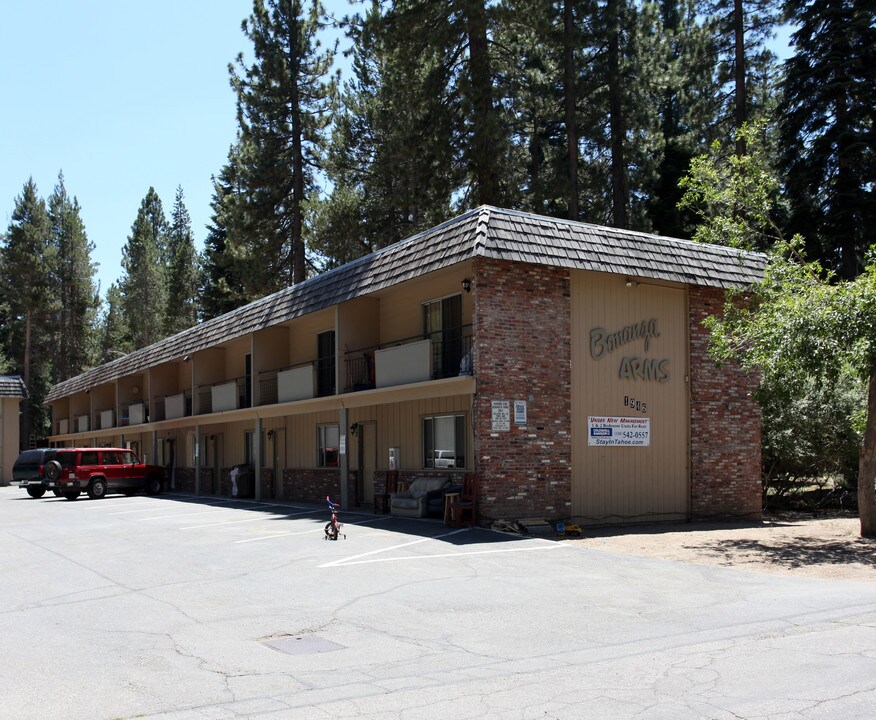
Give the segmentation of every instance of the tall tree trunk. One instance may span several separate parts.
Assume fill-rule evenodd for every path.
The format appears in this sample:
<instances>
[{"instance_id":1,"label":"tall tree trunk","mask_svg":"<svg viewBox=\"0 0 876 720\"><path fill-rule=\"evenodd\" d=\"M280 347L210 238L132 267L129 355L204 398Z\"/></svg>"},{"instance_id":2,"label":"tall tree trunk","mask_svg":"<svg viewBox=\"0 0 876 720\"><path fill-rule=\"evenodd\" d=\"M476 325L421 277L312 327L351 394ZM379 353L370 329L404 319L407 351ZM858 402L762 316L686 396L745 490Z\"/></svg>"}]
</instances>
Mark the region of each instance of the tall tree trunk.
<instances>
[{"instance_id":1,"label":"tall tree trunk","mask_svg":"<svg viewBox=\"0 0 876 720\"><path fill-rule=\"evenodd\" d=\"M298 284L306 280L304 243L303 238L302 204L304 196L304 165L302 139L301 108L299 84L300 66L300 50L298 46L299 32L297 13L289 28L290 54L289 58L291 77L290 97L292 121L292 169L293 173L291 209L291 225L292 284Z\"/></svg>"},{"instance_id":2,"label":"tall tree trunk","mask_svg":"<svg viewBox=\"0 0 876 720\"><path fill-rule=\"evenodd\" d=\"M747 121L746 66L744 40L744 17L743 0L734 0L734 13L733 20L735 59L735 72L734 125L737 130ZM736 154L740 157L746 154L746 146L745 141L737 136L736 145Z\"/></svg>"},{"instance_id":3,"label":"tall tree trunk","mask_svg":"<svg viewBox=\"0 0 876 720\"><path fill-rule=\"evenodd\" d=\"M31 371L32 333L32 314L29 309L25 311L25 338L23 360L23 377L26 389L28 390L28 397L24 398L22 405L22 436L19 441L22 446L26 448L30 446L29 443L32 423L30 405Z\"/></svg>"},{"instance_id":4,"label":"tall tree trunk","mask_svg":"<svg viewBox=\"0 0 876 720\"><path fill-rule=\"evenodd\" d=\"M861 526L861 537L876 538L876 363L871 368L870 372L868 396L868 411L865 431L860 454L857 496Z\"/></svg>"},{"instance_id":5,"label":"tall tree trunk","mask_svg":"<svg viewBox=\"0 0 876 720\"><path fill-rule=\"evenodd\" d=\"M575 41L573 4L574 0L564 0L564 86L565 126L567 146L568 194L568 215L570 219L577 220L579 214L578 191L578 142L576 120L576 108L577 104L576 87L576 69L574 59Z\"/></svg>"},{"instance_id":6,"label":"tall tree trunk","mask_svg":"<svg viewBox=\"0 0 876 720\"><path fill-rule=\"evenodd\" d=\"M486 13L483 0L470 0L467 4L467 28L469 51L470 96L473 112L472 164L478 187L478 204L498 204L499 199L497 174L495 158L498 150L494 145L497 138L497 123L492 103L491 69L488 50Z\"/></svg>"},{"instance_id":7,"label":"tall tree trunk","mask_svg":"<svg viewBox=\"0 0 876 720\"><path fill-rule=\"evenodd\" d=\"M608 19L608 79L610 126L612 200L613 226L624 228L628 226L628 194L624 153L624 147L626 128L622 105L623 88L620 73L620 33L621 17L619 4L620 0L608 0L606 8Z\"/></svg>"}]
</instances>

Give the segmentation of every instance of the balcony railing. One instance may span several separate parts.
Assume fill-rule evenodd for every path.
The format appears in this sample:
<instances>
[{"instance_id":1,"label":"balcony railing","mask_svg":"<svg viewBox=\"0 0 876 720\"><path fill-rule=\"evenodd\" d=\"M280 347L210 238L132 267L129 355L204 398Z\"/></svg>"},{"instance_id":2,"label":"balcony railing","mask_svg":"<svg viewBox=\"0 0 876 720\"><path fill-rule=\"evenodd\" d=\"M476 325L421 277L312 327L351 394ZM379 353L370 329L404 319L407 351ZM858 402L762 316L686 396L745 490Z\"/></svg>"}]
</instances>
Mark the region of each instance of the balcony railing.
<instances>
[{"instance_id":1,"label":"balcony railing","mask_svg":"<svg viewBox=\"0 0 876 720\"><path fill-rule=\"evenodd\" d=\"M426 334L408 337L358 349L345 353L345 393L371 389L380 385L375 352L422 342L426 340L430 341L430 367L422 369L423 379L439 379L472 373L472 327L470 324Z\"/></svg>"},{"instance_id":2,"label":"balcony railing","mask_svg":"<svg viewBox=\"0 0 876 720\"><path fill-rule=\"evenodd\" d=\"M198 391L199 402L198 407L198 414L208 414L214 412L214 405L219 407L221 411L249 407L249 395L247 391L246 377L240 377L210 384L199 386Z\"/></svg>"}]
</instances>

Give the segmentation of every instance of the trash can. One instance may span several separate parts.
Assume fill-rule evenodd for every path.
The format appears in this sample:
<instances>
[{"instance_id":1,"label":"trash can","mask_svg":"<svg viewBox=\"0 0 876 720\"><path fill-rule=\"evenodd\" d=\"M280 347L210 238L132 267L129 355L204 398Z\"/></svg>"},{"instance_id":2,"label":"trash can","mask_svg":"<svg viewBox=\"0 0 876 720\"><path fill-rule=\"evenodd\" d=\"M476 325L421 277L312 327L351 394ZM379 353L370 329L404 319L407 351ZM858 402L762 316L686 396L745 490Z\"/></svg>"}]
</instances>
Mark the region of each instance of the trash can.
<instances>
[{"instance_id":1,"label":"trash can","mask_svg":"<svg viewBox=\"0 0 876 720\"><path fill-rule=\"evenodd\" d=\"M232 497L249 498L254 497L254 472L251 466L243 464L233 466L230 474L232 483Z\"/></svg>"}]
</instances>

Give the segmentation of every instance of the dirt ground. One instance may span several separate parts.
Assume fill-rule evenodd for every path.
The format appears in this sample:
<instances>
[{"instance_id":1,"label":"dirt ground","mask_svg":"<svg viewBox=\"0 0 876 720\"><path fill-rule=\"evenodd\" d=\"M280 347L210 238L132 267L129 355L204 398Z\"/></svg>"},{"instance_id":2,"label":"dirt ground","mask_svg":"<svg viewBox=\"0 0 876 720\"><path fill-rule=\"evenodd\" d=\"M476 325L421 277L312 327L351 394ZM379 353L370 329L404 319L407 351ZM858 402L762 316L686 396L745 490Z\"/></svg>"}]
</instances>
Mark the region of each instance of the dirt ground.
<instances>
[{"instance_id":1,"label":"dirt ground","mask_svg":"<svg viewBox=\"0 0 876 720\"><path fill-rule=\"evenodd\" d=\"M770 573L821 578L876 582L876 539L860 538L860 520L856 517L838 515L820 518L789 513L765 516L763 522L729 523L687 523L591 529L583 528L582 536L568 541L599 550Z\"/></svg>"}]
</instances>

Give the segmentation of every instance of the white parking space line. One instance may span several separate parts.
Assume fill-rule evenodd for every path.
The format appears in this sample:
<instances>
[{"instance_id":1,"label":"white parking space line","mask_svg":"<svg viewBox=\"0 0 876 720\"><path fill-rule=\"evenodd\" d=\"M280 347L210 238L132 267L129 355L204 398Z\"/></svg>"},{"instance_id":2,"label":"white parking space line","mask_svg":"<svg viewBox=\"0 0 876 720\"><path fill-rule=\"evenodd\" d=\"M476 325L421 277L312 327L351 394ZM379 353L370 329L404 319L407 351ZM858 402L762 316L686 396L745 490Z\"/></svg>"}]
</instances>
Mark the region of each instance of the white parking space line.
<instances>
[{"instance_id":1,"label":"white parking space line","mask_svg":"<svg viewBox=\"0 0 876 720\"><path fill-rule=\"evenodd\" d=\"M461 551L447 553L420 555L374 558L359 560L352 558L338 560L318 566L319 568L340 567L348 565L417 560L428 560L440 558L453 558L469 556L492 554L520 552L548 550L572 546L555 543L556 544L521 547L511 547L481 550ZM394 548L388 548L387 551Z\"/></svg>"},{"instance_id":2,"label":"white parking space line","mask_svg":"<svg viewBox=\"0 0 876 720\"><path fill-rule=\"evenodd\" d=\"M263 536L234 541L234 544L238 544L271 539L303 535L315 533L320 533L324 532L322 524L320 526L314 529L298 532L289 532L274 534L276 535Z\"/></svg>"},{"instance_id":3,"label":"white parking space line","mask_svg":"<svg viewBox=\"0 0 876 720\"><path fill-rule=\"evenodd\" d=\"M466 531L466 529L460 529L452 532L432 537L420 538L416 540L392 546L371 551L343 559L333 561L317 567L329 567L340 564L345 563L355 564L358 559L381 553L389 552L398 549L455 535Z\"/></svg>"},{"instance_id":4,"label":"white parking space line","mask_svg":"<svg viewBox=\"0 0 876 720\"><path fill-rule=\"evenodd\" d=\"M270 515L260 514L259 516L240 520L234 520L195 526L190 526L179 528L182 530L189 530L214 527L226 525L239 524L250 522L262 521L266 519L275 518L289 518L312 514L312 511L287 514Z\"/></svg>"},{"instance_id":5,"label":"white parking space line","mask_svg":"<svg viewBox=\"0 0 876 720\"><path fill-rule=\"evenodd\" d=\"M101 502L97 502L93 504L89 504L82 510L89 511L103 511L110 510L117 505L111 501L107 503ZM137 501L129 501L125 499L125 505L142 505L148 508L160 502L156 500L148 500L144 499ZM131 510L125 512L135 512L139 510ZM121 514L119 513L108 513L106 514ZM118 500L122 500L120 497Z\"/></svg>"},{"instance_id":6,"label":"white parking space line","mask_svg":"<svg viewBox=\"0 0 876 720\"><path fill-rule=\"evenodd\" d=\"M266 536L262 536L234 541L234 544L248 543L263 540L268 540L286 537L308 534L316 532L324 533L324 522L320 519L318 528L300 532L279 533ZM357 526L364 525L371 522L377 522L395 519L390 516L371 518L353 523L343 523L344 526Z\"/></svg>"},{"instance_id":7,"label":"white parking space line","mask_svg":"<svg viewBox=\"0 0 876 720\"><path fill-rule=\"evenodd\" d=\"M220 508L219 505L225 505L236 502L234 499L215 503L196 503L196 505L209 508L197 512L181 513L174 513L166 515L143 518L138 519L143 521L181 517L204 514L211 514L216 510L237 510L243 508ZM253 503L250 507L261 506L265 507L271 505L267 503Z\"/></svg>"}]
</instances>

